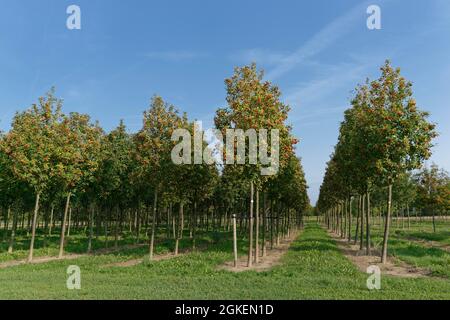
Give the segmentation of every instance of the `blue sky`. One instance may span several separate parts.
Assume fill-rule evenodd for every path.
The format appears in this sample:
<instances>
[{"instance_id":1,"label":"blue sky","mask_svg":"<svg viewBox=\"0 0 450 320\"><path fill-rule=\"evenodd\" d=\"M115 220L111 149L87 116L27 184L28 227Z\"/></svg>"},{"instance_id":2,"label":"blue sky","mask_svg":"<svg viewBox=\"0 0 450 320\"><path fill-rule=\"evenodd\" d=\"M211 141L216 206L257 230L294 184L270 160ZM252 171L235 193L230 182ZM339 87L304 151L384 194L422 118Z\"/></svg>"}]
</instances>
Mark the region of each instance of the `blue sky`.
<instances>
[{"instance_id":1,"label":"blue sky","mask_svg":"<svg viewBox=\"0 0 450 320\"><path fill-rule=\"evenodd\" d=\"M378 76L378 67L388 58L403 70L403 74L414 83L415 96L420 107L431 112L431 120L437 122L440 134L431 160L450 170L450 89L450 0L413 1L393 0L363 2L354 0L278 1L216 1L62 0L0 0L0 129L7 130L15 111L26 109L53 85L57 87L57 95L65 99L64 110L88 113L109 131L123 118L132 133L140 128L142 112L147 108L152 95L157 93L187 113L191 119L203 120L205 127L211 126L215 109L225 105L225 89L223 80L231 75L234 67L255 61L259 67L266 69L266 77L281 87L284 100L291 105L290 121L296 134L301 140L296 152L302 157L312 200L316 200L326 163L337 139L338 129L353 88L367 77L374 78ZM382 15L382 30L368 30L366 26L366 8L372 4L380 5ZM66 9L71 3L81 7L82 30L66 29Z\"/></svg>"}]
</instances>

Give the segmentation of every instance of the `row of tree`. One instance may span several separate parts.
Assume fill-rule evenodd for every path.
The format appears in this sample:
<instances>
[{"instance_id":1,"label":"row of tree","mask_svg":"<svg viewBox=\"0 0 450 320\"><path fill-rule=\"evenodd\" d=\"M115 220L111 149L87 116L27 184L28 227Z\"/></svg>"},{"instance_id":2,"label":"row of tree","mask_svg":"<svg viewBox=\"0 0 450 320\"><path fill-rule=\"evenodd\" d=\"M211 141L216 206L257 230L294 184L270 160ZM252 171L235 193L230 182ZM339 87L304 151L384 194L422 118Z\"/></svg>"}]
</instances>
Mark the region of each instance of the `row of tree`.
<instances>
[{"instance_id":1,"label":"row of tree","mask_svg":"<svg viewBox=\"0 0 450 320\"><path fill-rule=\"evenodd\" d=\"M385 213L384 226L384 236L381 257L382 263L386 262L392 207L394 185L407 184L402 189L398 188L398 198L409 199L414 199L409 192L414 192L407 174L421 168L424 161L430 157L433 138L437 136L434 125L427 120L428 113L418 109L412 91L412 84L401 75L399 68L394 69L388 60L381 68L381 77L372 81L367 80L364 84L357 87L349 109L345 111L344 119L340 127L338 142L327 166L324 180L321 186L317 208L324 216L328 227L345 234L351 240L353 206L357 208L356 234L360 233L360 247L365 242L367 254L371 254L370 228L371 224L372 196L375 190L384 190L386 204L383 208Z\"/></svg>"},{"instance_id":2,"label":"row of tree","mask_svg":"<svg viewBox=\"0 0 450 320\"><path fill-rule=\"evenodd\" d=\"M280 131L279 172L272 176L260 176L259 171L264 164L249 165L247 143L246 164L219 165L215 164L175 164L170 157L177 143L172 137L175 130L186 129L194 138L195 124L159 96L153 96L149 109L144 112L142 129L135 133L128 133L123 121L112 131L106 134L97 122L92 122L88 115L76 113L64 114L62 110L62 100L56 98L53 90L27 110L16 114L9 131L0 135L0 203L3 215L4 240L9 242L9 252L13 251L17 229L21 227L30 231L30 244L28 261L32 260L37 228L47 237L56 227L60 232L59 256L63 257L65 244L71 227L83 227L88 238L86 250L91 252L93 238L101 235L114 237L115 247L126 231L134 235L137 244L143 235L149 243L149 256L153 258L155 242L160 235L175 239L175 254L184 233L188 231L195 249L198 230L229 230L235 215L239 220L240 235L249 234L249 266L266 252L266 244L270 238L271 245L300 224L303 212L309 205L306 183L300 159L293 153L297 140L291 136L291 128L286 124L289 107L281 102L279 89L263 79L263 74L252 65L235 69L234 75L225 81L228 107L217 110L215 121L217 129L276 129Z\"/></svg>"}]
</instances>

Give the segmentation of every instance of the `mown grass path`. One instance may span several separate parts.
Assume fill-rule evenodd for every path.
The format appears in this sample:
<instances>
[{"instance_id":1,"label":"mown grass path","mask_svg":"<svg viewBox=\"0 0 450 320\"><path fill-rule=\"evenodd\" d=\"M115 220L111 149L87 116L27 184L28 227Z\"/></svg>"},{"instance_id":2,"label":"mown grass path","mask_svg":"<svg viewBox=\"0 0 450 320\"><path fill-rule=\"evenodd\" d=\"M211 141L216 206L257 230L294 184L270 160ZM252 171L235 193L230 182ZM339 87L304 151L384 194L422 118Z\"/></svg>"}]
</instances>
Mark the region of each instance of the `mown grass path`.
<instances>
[{"instance_id":1,"label":"mown grass path","mask_svg":"<svg viewBox=\"0 0 450 320\"><path fill-rule=\"evenodd\" d=\"M369 291L366 287L367 275L361 272L346 258L342 255L335 243L322 228L312 223L307 226L282 259L282 264L265 273L252 271L237 273L217 270L217 266L232 258L232 241L223 241L204 252L193 253L173 259L146 263L127 268L99 268L104 264L129 260L130 256L120 256L108 255L82 258L70 261L57 261L36 265L26 265L0 270L0 298L5 299L11 298L82 299L276 299L450 299L450 280L436 278L414 279L403 279L386 276L382 278L382 289L378 291ZM66 268L72 264L76 264L81 268L82 290L71 291L66 288ZM245 251L245 241L240 242L241 253Z\"/></svg>"}]
</instances>

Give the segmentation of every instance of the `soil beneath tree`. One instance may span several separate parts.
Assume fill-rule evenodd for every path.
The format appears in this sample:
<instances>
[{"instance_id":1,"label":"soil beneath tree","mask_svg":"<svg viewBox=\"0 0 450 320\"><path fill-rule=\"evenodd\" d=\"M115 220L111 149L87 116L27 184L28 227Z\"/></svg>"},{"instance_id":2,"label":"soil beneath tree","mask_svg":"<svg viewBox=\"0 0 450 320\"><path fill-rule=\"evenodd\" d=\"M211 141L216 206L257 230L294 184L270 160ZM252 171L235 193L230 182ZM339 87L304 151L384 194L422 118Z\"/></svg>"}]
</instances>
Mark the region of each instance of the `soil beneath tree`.
<instances>
[{"instance_id":1,"label":"soil beneath tree","mask_svg":"<svg viewBox=\"0 0 450 320\"><path fill-rule=\"evenodd\" d=\"M199 245L194 251L192 248L184 249L179 250L179 251L178 255L176 255L172 252L161 254L154 255L152 260L150 261L159 261L166 260L183 256L189 254L193 252L198 252L203 251L207 249L207 245ZM130 267L138 265L146 261L146 258L138 258L136 259L135 259L119 262L108 264L101 266L102 268L117 267Z\"/></svg>"},{"instance_id":2,"label":"soil beneath tree","mask_svg":"<svg viewBox=\"0 0 450 320\"><path fill-rule=\"evenodd\" d=\"M40 264L54 261L65 260L71 260L80 258L84 257L100 255L108 254L123 251L135 249L146 245L148 244L135 244L133 245L127 245L118 247L104 248L96 250L91 253L79 254L66 254L61 258L53 256L47 256L32 258L34 259L30 262L28 264ZM20 260L13 260L0 263L0 269L5 269L5 268L17 266L27 264L27 261L25 258Z\"/></svg>"},{"instance_id":3,"label":"soil beneath tree","mask_svg":"<svg viewBox=\"0 0 450 320\"><path fill-rule=\"evenodd\" d=\"M252 266L248 268L248 256L239 256L236 267L234 267L234 260L225 262L224 264L218 266L217 270L225 270L233 272L255 271L260 272L268 271L274 267L281 264L281 260L284 255L288 250L293 241L297 239L299 235L299 231L292 233L289 237L280 240L280 244L272 249L270 249L270 244L268 244L267 249L266 255L264 257L260 256L258 263L253 262Z\"/></svg>"},{"instance_id":4,"label":"soil beneath tree","mask_svg":"<svg viewBox=\"0 0 450 320\"><path fill-rule=\"evenodd\" d=\"M412 243L415 243L428 248L433 248L440 249L445 251L450 252L450 245L441 243L437 241L428 240L416 238L411 236L406 237L406 239Z\"/></svg>"},{"instance_id":5,"label":"soil beneath tree","mask_svg":"<svg viewBox=\"0 0 450 320\"><path fill-rule=\"evenodd\" d=\"M359 244L355 245L353 241L349 242L337 235L329 232L329 234L336 242L338 247L341 251L353 264L357 266L360 271L366 273L368 267L374 265L379 267L383 275L387 275L408 278L420 278L429 276L431 272L429 270L423 269L408 265L408 264L393 257L389 256L385 264L381 264L381 250L374 248L371 249L372 255L368 256L365 249L361 250Z\"/></svg>"}]
</instances>

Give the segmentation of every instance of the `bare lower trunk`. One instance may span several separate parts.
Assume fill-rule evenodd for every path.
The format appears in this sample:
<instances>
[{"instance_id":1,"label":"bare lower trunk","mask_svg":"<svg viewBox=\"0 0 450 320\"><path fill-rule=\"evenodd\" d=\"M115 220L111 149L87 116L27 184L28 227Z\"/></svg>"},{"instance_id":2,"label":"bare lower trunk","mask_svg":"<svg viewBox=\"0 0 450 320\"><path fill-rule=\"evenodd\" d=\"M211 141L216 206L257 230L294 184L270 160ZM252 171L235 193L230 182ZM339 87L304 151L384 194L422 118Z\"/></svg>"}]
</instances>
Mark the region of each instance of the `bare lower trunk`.
<instances>
[{"instance_id":1,"label":"bare lower trunk","mask_svg":"<svg viewBox=\"0 0 450 320\"><path fill-rule=\"evenodd\" d=\"M59 256L57 257L61 258L63 257L64 249L65 232L66 224L66 220L69 212L69 208L70 204L71 193L69 192L66 199L66 202L64 214L62 222L61 231L60 245L59 252Z\"/></svg>"},{"instance_id":2,"label":"bare lower trunk","mask_svg":"<svg viewBox=\"0 0 450 320\"><path fill-rule=\"evenodd\" d=\"M410 209L408 204L407 206L407 210L408 226L408 230L409 230L411 226L410 213Z\"/></svg>"},{"instance_id":3,"label":"bare lower trunk","mask_svg":"<svg viewBox=\"0 0 450 320\"><path fill-rule=\"evenodd\" d=\"M153 214L152 223L151 237L150 242L149 255L149 259L152 260L153 259L154 249L155 234L156 226L157 205L157 195L158 197L157 189L155 189L154 196Z\"/></svg>"},{"instance_id":4,"label":"bare lower trunk","mask_svg":"<svg viewBox=\"0 0 450 320\"><path fill-rule=\"evenodd\" d=\"M252 258L253 252L253 207L254 187L253 182L251 182L250 195L250 204L249 223L249 242L248 261L247 266L251 268L253 261L253 256Z\"/></svg>"},{"instance_id":5,"label":"bare lower trunk","mask_svg":"<svg viewBox=\"0 0 450 320\"><path fill-rule=\"evenodd\" d=\"M348 242L352 241L351 240L351 236L352 220L352 199L350 196L349 204L348 221L349 219L348 228Z\"/></svg>"},{"instance_id":6,"label":"bare lower trunk","mask_svg":"<svg viewBox=\"0 0 450 320\"><path fill-rule=\"evenodd\" d=\"M175 255L178 255L179 251L179 242L182 238L183 237L184 221L184 208L182 203L180 203L179 214L179 219L178 232L175 245Z\"/></svg>"},{"instance_id":7,"label":"bare lower trunk","mask_svg":"<svg viewBox=\"0 0 450 320\"><path fill-rule=\"evenodd\" d=\"M69 214L68 218L67 231L67 237L69 237L70 236L72 215L72 209L73 208L69 207Z\"/></svg>"},{"instance_id":8,"label":"bare lower trunk","mask_svg":"<svg viewBox=\"0 0 450 320\"><path fill-rule=\"evenodd\" d=\"M93 223L95 207L92 204L92 207L90 211L89 220L89 232L88 247L87 251L89 254L92 250L92 246L93 230Z\"/></svg>"},{"instance_id":9,"label":"bare lower trunk","mask_svg":"<svg viewBox=\"0 0 450 320\"><path fill-rule=\"evenodd\" d=\"M29 253L28 257L27 262L31 262L33 259L34 244L35 240L36 226L37 218L39 210L39 205L40 195L40 191L36 196L35 206L33 216L32 224L32 228L31 233L32 233L31 238Z\"/></svg>"},{"instance_id":10,"label":"bare lower trunk","mask_svg":"<svg viewBox=\"0 0 450 320\"><path fill-rule=\"evenodd\" d=\"M371 193L367 192L366 200L367 200L366 219L366 253L367 255L371 255L370 236L370 194Z\"/></svg>"},{"instance_id":11,"label":"bare lower trunk","mask_svg":"<svg viewBox=\"0 0 450 320\"><path fill-rule=\"evenodd\" d=\"M266 255L266 237L267 219L267 209L266 194L264 191L263 202L263 213L262 220L263 218L262 225L262 256L265 257Z\"/></svg>"},{"instance_id":12,"label":"bare lower trunk","mask_svg":"<svg viewBox=\"0 0 450 320\"><path fill-rule=\"evenodd\" d=\"M365 211L365 201L366 197L365 193L362 197L361 210L361 220L360 233L360 250L363 250L364 242L364 229Z\"/></svg>"},{"instance_id":13,"label":"bare lower trunk","mask_svg":"<svg viewBox=\"0 0 450 320\"><path fill-rule=\"evenodd\" d=\"M54 205L52 205L51 208L50 219L49 226L49 230L48 234L50 237L52 233L53 223L54 209Z\"/></svg>"},{"instance_id":14,"label":"bare lower trunk","mask_svg":"<svg viewBox=\"0 0 450 320\"><path fill-rule=\"evenodd\" d=\"M436 229L435 216L435 212L433 208L432 210L432 218L433 232L436 233Z\"/></svg>"},{"instance_id":15,"label":"bare lower trunk","mask_svg":"<svg viewBox=\"0 0 450 320\"><path fill-rule=\"evenodd\" d=\"M234 267L237 267L238 254L237 249L237 239L236 222L236 215L234 214L232 215L233 225L233 243L234 261Z\"/></svg>"},{"instance_id":16,"label":"bare lower trunk","mask_svg":"<svg viewBox=\"0 0 450 320\"><path fill-rule=\"evenodd\" d=\"M260 225L259 220L259 190L257 190L256 193L256 207L255 222L256 226L255 235L255 263L258 263L259 261L259 229Z\"/></svg>"},{"instance_id":17,"label":"bare lower trunk","mask_svg":"<svg viewBox=\"0 0 450 320\"><path fill-rule=\"evenodd\" d=\"M356 230L354 240L355 245L357 244L360 222L359 222L361 214L361 198L359 195L358 200L357 215L356 226Z\"/></svg>"},{"instance_id":18,"label":"bare lower trunk","mask_svg":"<svg viewBox=\"0 0 450 320\"><path fill-rule=\"evenodd\" d=\"M16 229L17 231L18 214L15 209L15 212L13 212L13 223L11 232L9 245L8 249L8 253L11 254L13 251L15 239Z\"/></svg>"},{"instance_id":19,"label":"bare lower trunk","mask_svg":"<svg viewBox=\"0 0 450 320\"><path fill-rule=\"evenodd\" d=\"M390 184L388 188L388 194L387 211L387 215L385 221L384 235L383 242L382 252L381 261L384 265L386 263L387 259L387 250L389 233L390 221L391 212L392 192L392 184Z\"/></svg>"}]
</instances>

